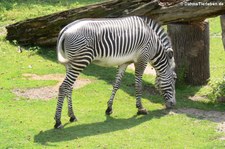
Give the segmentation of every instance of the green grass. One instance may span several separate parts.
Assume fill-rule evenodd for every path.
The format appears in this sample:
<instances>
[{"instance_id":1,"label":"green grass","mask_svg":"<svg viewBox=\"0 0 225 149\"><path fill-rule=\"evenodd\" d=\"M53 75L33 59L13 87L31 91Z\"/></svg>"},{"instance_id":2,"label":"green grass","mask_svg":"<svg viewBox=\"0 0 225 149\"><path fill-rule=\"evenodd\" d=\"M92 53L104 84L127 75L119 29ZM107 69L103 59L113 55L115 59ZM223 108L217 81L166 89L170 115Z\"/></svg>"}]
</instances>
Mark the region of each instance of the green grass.
<instances>
[{"instance_id":1,"label":"green grass","mask_svg":"<svg viewBox=\"0 0 225 149\"><path fill-rule=\"evenodd\" d=\"M93 3L95 3L103 1L104 0L75 0L77 1L71 0L1 0L0 3L0 25L4 25L18 21L26 19L35 18L33 17L41 16L64 10L78 7Z\"/></svg>"},{"instance_id":2,"label":"green grass","mask_svg":"<svg viewBox=\"0 0 225 149\"><path fill-rule=\"evenodd\" d=\"M120 89L115 97L114 112L110 118L104 115L106 104L111 92L112 85L116 72L116 68L103 68L92 65L83 72L81 77L95 80L94 82L73 92L73 102L78 122L67 124L64 129L58 130L53 129L54 119L53 120L56 104L56 99L46 101L40 100L33 100L16 97L11 91L16 88L31 88L56 84L56 81L27 80L21 75L27 73L40 74L38 75L58 73L65 74L65 68L56 62L56 54L54 49L49 49L33 47L28 48L21 53L17 53L17 46L5 40L5 35L4 26L10 23L58 11L91 3L91 1L68 1L60 0L57 2L52 0L42 1L27 1L12 0L8 1L1 1L0 5L1 11L0 22L0 143L0 148L88 148L188 148L224 148L225 142L218 139L225 134L216 132L217 124L212 121L188 114L172 114L167 110L164 109L164 103L162 97L157 94L151 94L149 91L154 89L154 76L144 75L143 100L144 107L149 110L149 114L145 116L136 116L134 82L133 71L127 70ZM177 104L176 108L195 108L205 110L212 110L225 111L224 104L220 104L208 99L197 101L188 100L189 96L207 96L211 90L210 85L197 87L187 86L180 86L177 89ZM219 18L212 18L210 22L211 39L210 44L210 64L211 74L210 83L214 83L217 80L222 80L222 77L225 73L225 53L221 42L221 38L215 35L220 35L220 30ZM68 122L66 101L63 108L62 119L63 124ZM23 9L23 13L19 12Z\"/></svg>"}]
</instances>

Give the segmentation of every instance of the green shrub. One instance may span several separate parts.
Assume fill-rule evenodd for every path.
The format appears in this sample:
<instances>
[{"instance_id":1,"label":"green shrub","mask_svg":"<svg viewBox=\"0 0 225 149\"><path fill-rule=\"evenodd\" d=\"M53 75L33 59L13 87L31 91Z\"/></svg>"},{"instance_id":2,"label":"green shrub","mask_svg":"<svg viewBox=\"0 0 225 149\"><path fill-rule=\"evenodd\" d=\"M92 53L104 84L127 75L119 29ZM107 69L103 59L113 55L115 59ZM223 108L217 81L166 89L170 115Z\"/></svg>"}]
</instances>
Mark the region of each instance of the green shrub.
<instances>
[{"instance_id":1,"label":"green shrub","mask_svg":"<svg viewBox=\"0 0 225 149\"><path fill-rule=\"evenodd\" d=\"M211 85L212 90L210 94L209 93L209 98L212 99L216 99L218 100L225 99L225 74L222 80L219 80L212 82L214 83L209 83L210 87ZM223 102L225 102L224 100Z\"/></svg>"}]
</instances>

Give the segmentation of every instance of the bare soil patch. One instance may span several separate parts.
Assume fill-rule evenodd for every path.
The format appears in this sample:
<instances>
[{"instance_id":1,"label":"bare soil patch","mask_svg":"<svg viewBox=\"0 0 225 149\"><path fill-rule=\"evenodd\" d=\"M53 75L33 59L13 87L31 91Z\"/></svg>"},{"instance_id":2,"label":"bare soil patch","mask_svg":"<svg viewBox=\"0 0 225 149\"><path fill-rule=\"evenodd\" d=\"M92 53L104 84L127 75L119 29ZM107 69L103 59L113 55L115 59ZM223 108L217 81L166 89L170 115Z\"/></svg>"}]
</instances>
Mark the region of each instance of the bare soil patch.
<instances>
[{"instance_id":1,"label":"bare soil patch","mask_svg":"<svg viewBox=\"0 0 225 149\"><path fill-rule=\"evenodd\" d=\"M147 65L147 66L144 72L146 74L154 75L155 77L156 73L155 70L151 65ZM135 70L134 64L131 64L127 67L133 70Z\"/></svg>"},{"instance_id":2,"label":"bare soil patch","mask_svg":"<svg viewBox=\"0 0 225 149\"><path fill-rule=\"evenodd\" d=\"M6 33L6 29L4 25L3 27L0 27L0 35L6 35L7 31Z\"/></svg>"},{"instance_id":3,"label":"bare soil patch","mask_svg":"<svg viewBox=\"0 0 225 149\"><path fill-rule=\"evenodd\" d=\"M39 75L33 74L24 74L23 76L31 80L56 80L58 81L57 85L37 88L25 89L14 89L13 92L14 93L18 96L23 97L30 99L37 99L48 100L54 98L56 98L58 94L58 89L65 76L60 74ZM212 121L218 124L217 131L225 133L225 112L213 111L207 111L198 109L190 108L182 108L178 109L175 109L171 110L169 114L173 115L174 114L185 114L189 116L194 117L199 119L203 119ZM89 79L78 78L74 87L74 89L77 89L83 87L88 84L92 83L93 81ZM198 97L192 96L194 97L190 97L190 100L201 100L203 97L196 96ZM225 140L225 137L221 137L220 140ZM155 93L155 88L154 91Z\"/></svg>"},{"instance_id":4,"label":"bare soil patch","mask_svg":"<svg viewBox=\"0 0 225 149\"><path fill-rule=\"evenodd\" d=\"M60 86L65 76L66 75L56 74L41 75L31 74L23 74L23 76L31 80L55 80L59 82L54 86L50 86L37 88L25 89L14 89L13 91L17 96L26 98L31 99L39 99L48 100L57 97L58 93L59 86ZM74 86L74 89L82 88L83 87L88 84L89 84L94 81L88 79L78 78Z\"/></svg>"},{"instance_id":5,"label":"bare soil patch","mask_svg":"<svg viewBox=\"0 0 225 149\"><path fill-rule=\"evenodd\" d=\"M194 117L201 119L203 119L215 122L216 123L218 123L217 131L221 132L225 132L225 112L213 111L207 111L198 109L190 108L179 108L181 109L177 109L171 110L170 114L184 114ZM225 139L225 137L221 138L219 139Z\"/></svg>"},{"instance_id":6,"label":"bare soil patch","mask_svg":"<svg viewBox=\"0 0 225 149\"><path fill-rule=\"evenodd\" d=\"M187 98L193 101L200 101L204 100L206 100L204 99L208 97L199 96L195 95L194 96L190 96Z\"/></svg>"}]
</instances>

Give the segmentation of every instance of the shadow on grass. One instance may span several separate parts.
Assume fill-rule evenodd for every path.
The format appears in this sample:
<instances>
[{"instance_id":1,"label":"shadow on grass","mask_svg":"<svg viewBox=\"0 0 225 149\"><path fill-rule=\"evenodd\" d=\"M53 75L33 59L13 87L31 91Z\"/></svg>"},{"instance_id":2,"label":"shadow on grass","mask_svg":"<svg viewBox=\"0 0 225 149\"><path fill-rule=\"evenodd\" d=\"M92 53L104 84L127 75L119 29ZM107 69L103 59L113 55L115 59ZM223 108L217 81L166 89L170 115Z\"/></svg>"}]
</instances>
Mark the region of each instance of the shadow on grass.
<instances>
[{"instance_id":1,"label":"shadow on grass","mask_svg":"<svg viewBox=\"0 0 225 149\"><path fill-rule=\"evenodd\" d=\"M176 89L176 97L177 103L176 108L194 108L206 110L217 110L224 111L224 104L216 103L212 101L205 102L200 100L191 100L190 98L194 96L202 87L203 86L194 86L182 85L178 85ZM90 65L82 72L87 76L93 76L99 79L99 80L103 80L106 82L111 85L114 82L117 70L116 68L112 67L107 68L94 65ZM142 81L143 86L142 91L142 98L149 100L150 102L164 105L164 99L156 89L154 84L145 80ZM134 103L135 101L135 78L134 73L130 72L126 72L122 80L120 88L122 90L128 94L134 97ZM150 76L153 77L155 76Z\"/></svg>"},{"instance_id":2,"label":"shadow on grass","mask_svg":"<svg viewBox=\"0 0 225 149\"><path fill-rule=\"evenodd\" d=\"M115 67L102 67L95 65L90 65L82 72L84 75L94 77L100 80L104 80L106 82L111 85L114 83L116 74L117 72L117 68ZM161 103L163 104L164 102L163 98L161 97L153 84L144 80L142 80L143 88L142 87L143 91L142 97L152 101L152 102ZM128 72L126 71L124 76L122 79L121 85L119 89L120 89L124 91L130 95L134 97L134 103L135 101L135 79L134 72ZM155 97L157 98L152 98ZM109 92L111 92L110 90Z\"/></svg>"},{"instance_id":3,"label":"shadow on grass","mask_svg":"<svg viewBox=\"0 0 225 149\"><path fill-rule=\"evenodd\" d=\"M177 107L181 108L186 107L190 108L189 107L209 110L210 109L214 109L219 110L224 109L222 104L211 102L205 103L207 102L189 100L189 98L195 95L202 87L203 86L199 86L195 87L182 84L183 85L176 86ZM94 77L100 79L98 80L103 80L109 84L112 85L115 79L115 78L117 71L116 67L108 67L108 68L95 65L91 64L82 72L84 75ZM154 103L159 103L164 105L164 100L163 98L156 89L153 84L144 80L143 81L143 92L142 97ZM134 85L135 80L134 73L126 72L125 73L120 88L121 89L127 93L135 98L135 88L134 90L135 83ZM40 48L37 52L37 54L38 54L44 58L50 60L54 62L57 62L56 55L56 50L50 50L55 48L48 49L44 48Z\"/></svg>"},{"instance_id":4,"label":"shadow on grass","mask_svg":"<svg viewBox=\"0 0 225 149\"><path fill-rule=\"evenodd\" d=\"M93 123L79 125L75 125L70 127L66 127L62 129L52 129L41 132L34 137L34 142L37 143L48 146L49 146L53 145L51 143L67 141L74 140L90 136L94 136L111 132L128 129L136 126L147 121L154 119L158 119L168 114L169 110L157 110L153 111L149 111L149 114L144 116L140 116L134 115L133 117L126 119L118 119L108 116L106 116L106 120L104 121Z\"/></svg>"},{"instance_id":5,"label":"shadow on grass","mask_svg":"<svg viewBox=\"0 0 225 149\"><path fill-rule=\"evenodd\" d=\"M85 137L90 136L94 136L111 132L128 129L134 127L143 123L151 120L155 118L160 118L168 114L169 110L152 110L154 111L149 111L149 115L138 117L140 116L134 116L130 118L126 119L118 119L111 117L106 117L106 120L101 122L85 124L76 125L69 127L66 126L64 129L58 130L52 129L41 132L34 137L34 142L37 143L48 146L51 146L51 143L67 141L74 140ZM212 109L218 109L214 103L207 103L199 101L193 101L189 99L190 96L194 96L196 92L198 92L201 87L181 86L177 89L177 108L195 108L211 110ZM106 83L111 84L114 82L117 69L114 67L105 68L94 65L89 65L82 73L87 76L94 77L100 80L104 80ZM143 93L142 97L154 103L159 103L164 105L164 101L162 96L156 91L153 84L143 80ZM135 98L134 80L135 80L134 73L126 72L124 77L122 81L120 89L124 91ZM50 53L50 57L46 56L46 52L38 52L38 54L43 55L44 58L48 58L54 62L57 60L54 57L54 53ZM187 116L192 117L192 115L187 114ZM222 108L221 104L219 109L223 109ZM202 119L198 117L194 118Z\"/></svg>"}]
</instances>

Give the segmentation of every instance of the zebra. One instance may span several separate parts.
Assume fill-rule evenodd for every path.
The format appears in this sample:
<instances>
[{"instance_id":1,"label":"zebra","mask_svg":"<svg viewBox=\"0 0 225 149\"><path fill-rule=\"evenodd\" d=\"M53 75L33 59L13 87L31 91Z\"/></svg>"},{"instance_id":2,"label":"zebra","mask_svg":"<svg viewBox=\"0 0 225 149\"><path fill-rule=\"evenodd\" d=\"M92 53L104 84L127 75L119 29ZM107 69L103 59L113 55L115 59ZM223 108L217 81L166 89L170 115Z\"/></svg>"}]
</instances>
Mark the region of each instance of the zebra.
<instances>
[{"instance_id":1,"label":"zebra","mask_svg":"<svg viewBox=\"0 0 225 149\"><path fill-rule=\"evenodd\" d=\"M148 111L143 106L141 101L142 91L142 79L143 73L148 63L150 63L156 69L156 86L162 94L164 96L166 108L171 108L176 104L175 91L175 82L176 78L174 57L173 56L173 51L169 37L160 25L151 19L135 16L128 16L130 17L112 18L80 19L73 22L64 27L59 33L57 43L57 54L59 62L65 65L66 69L66 76L59 88L58 98L55 116L55 128L59 128L63 127L61 123L61 115L64 98L67 97L68 103L68 114L71 123L77 120L76 116L74 114L72 104L72 93L73 85L81 72L85 68L90 64L93 63L97 65L107 67L118 66L118 71L115 78L111 95L107 103L106 115L110 115L112 112L113 101L116 93L119 88L126 69L129 64L134 63L135 69L135 86L137 114L148 114Z\"/></svg>"}]
</instances>

